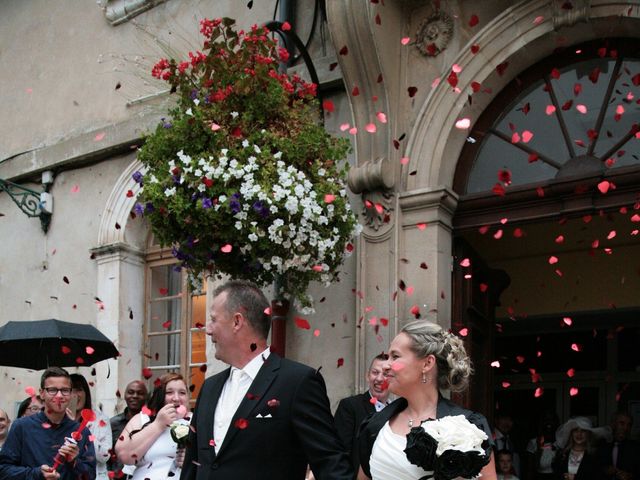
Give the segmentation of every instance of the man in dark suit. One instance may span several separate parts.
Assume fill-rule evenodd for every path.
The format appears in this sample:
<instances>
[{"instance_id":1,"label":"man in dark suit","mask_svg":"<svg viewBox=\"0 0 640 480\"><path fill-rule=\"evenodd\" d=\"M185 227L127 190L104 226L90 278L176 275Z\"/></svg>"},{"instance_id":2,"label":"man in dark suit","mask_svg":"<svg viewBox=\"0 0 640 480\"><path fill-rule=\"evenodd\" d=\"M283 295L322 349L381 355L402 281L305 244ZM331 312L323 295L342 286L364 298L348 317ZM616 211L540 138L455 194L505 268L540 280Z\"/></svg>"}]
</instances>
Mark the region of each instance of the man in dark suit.
<instances>
[{"instance_id":1,"label":"man in dark suit","mask_svg":"<svg viewBox=\"0 0 640 480\"><path fill-rule=\"evenodd\" d=\"M359 428L363 420L373 413L381 410L386 406L389 393L386 380L384 376L382 367L388 356L383 353L376 356L372 361L366 374L368 386L367 392L342 399L337 408L335 415L335 424L344 449L350 456L354 471L357 472L359 465L357 439Z\"/></svg>"},{"instance_id":2,"label":"man in dark suit","mask_svg":"<svg viewBox=\"0 0 640 480\"><path fill-rule=\"evenodd\" d=\"M598 450L598 455L603 471L603 479L610 480L640 480L640 444L629 439L633 420L631 416L626 412L618 412L613 415L611 425L613 441L602 445Z\"/></svg>"},{"instance_id":3,"label":"man in dark suit","mask_svg":"<svg viewBox=\"0 0 640 480\"><path fill-rule=\"evenodd\" d=\"M260 289L248 282L230 281L215 290L206 329L215 347L215 357L229 364L230 368L206 380L199 395L191 424L192 429L181 476L181 480L233 480L242 479L303 480L309 464L316 479L348 480L354 477L347 456L341 449L331 414L324 381L319 372L307 366L280 357L268 350L267 339L270 326L269 304Z\"/></svg>"}]
</instances>

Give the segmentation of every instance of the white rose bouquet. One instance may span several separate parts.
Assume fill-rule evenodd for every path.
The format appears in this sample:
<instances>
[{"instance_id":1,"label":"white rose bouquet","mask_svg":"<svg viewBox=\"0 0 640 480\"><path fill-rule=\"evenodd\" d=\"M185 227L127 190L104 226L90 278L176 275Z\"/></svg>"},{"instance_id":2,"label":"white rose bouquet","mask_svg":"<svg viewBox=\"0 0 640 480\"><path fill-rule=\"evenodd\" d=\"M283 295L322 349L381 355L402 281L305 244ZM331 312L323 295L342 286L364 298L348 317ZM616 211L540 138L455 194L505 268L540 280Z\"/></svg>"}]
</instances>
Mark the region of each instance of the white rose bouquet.
<instances>
[{"instance_id":1,"label":"white rose bouquet","mask_svg":"<svg viewBox=\"0 0 640 480\"><path fill-rule=\"evenodd\" d=\"M170 426L170 434L172 438L179 448L185 448L189 435L190 431L190 427L188 423L184 420L179 420L173 422Z\"/></svg>"},{"instance_id":2,"label":"white rose bouquet","mask_svg":"<svg viewBox=\"0 0 640 480\"><path fill-rule=\"evenodd\" d=\"M407 458L411 463L419 466L425 470L432 471L432 475L423 477L423 479L448 480L458 477L469 479L477 477L481 470L490 461L490 452L487 434L462 415L456 415L423 422L421 426L412 428L407 437L407 445L405 451Z\"/></svg>"}]
</instances>

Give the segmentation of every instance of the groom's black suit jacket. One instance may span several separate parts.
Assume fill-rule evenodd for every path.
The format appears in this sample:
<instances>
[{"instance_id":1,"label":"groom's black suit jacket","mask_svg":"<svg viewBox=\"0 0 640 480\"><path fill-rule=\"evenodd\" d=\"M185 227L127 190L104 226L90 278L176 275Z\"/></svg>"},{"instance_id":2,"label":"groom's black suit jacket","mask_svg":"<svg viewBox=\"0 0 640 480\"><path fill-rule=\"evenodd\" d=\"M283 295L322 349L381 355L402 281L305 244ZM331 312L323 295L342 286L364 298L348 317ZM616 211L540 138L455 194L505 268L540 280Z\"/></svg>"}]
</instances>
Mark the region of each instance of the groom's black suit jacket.
<instances>
[{"instance_id":1,"label":"groom's black suit jacket","mask_svg":"<svg viewBox=\"0 0 640 480\"><path fill-rule=\"evenodd\" d=\"M310 367L285 359L272 352L262 366L235 414L228 431L217 455L212 444L214 413L224 385L230 373L228 369L206 380L199 395L191 424L190 444L187 448L181 480L247 480L258 479L281 480L304 480L307 463L311 467L316 479L350 480L354 477L347 456L341 449L331 414L324 381L321 375Z\"/></svg>"}]
</instances>

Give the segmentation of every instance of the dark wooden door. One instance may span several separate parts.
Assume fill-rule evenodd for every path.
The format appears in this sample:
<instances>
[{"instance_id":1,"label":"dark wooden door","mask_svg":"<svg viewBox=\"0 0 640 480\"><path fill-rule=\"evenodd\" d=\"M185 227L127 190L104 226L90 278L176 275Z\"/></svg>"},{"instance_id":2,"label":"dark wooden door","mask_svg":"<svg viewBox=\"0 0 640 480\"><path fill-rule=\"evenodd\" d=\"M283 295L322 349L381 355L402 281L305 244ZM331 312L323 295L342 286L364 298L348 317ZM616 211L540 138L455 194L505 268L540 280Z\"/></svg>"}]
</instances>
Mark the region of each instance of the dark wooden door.
<instances>
[{"instance_id":1,"label":"dark wooden door","mask_svg":"<svg viewBox=\"0 0 640 480\"><path fill-rule=\"evenodd\" d=\"M500 295L509 285L510 279L506 271L490 268L468 242L461 238L455 238L453 248L453 292L452 329L454 333L464 332L465 345L473 363L474 373L468 390L454 396L454 400L466 407L482 413L491 420L494 408L493 393L494 381L490 364L493 360L494 348L495 309L499 304Z\"/></svg>"}]
</instances>

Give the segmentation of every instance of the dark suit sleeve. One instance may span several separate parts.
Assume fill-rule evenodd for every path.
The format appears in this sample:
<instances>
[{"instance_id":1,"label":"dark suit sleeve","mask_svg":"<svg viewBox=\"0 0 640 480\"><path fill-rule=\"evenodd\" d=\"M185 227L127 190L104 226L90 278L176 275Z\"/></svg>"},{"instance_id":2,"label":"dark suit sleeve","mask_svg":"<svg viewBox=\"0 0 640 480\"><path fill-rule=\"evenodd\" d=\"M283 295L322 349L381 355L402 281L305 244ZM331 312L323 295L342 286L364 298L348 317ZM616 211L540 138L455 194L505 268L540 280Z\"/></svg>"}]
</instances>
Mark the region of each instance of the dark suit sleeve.
<instances>
[{"instance_id":1,"label":"dark suit sleeve","mask_svg":"<svg viewBox=\"0 0 640 480\"><path fill-rule=\"evenodd\" d=\"M191 426L188 441L185 450L185 457L181 471L180 480L195 480L198 466L198 454L197 433L195 427L197 424L197 416L198 408L204 389L204 384L199 394L192 416L190 424Z\"/></svg>"},{"instance_id":2,"label":"dark suit sleeve","mask_svg":"<svg viewBox=\"0 0 640 480\"><path fill-rule=\"evenodd\" d=\"M340 401L334 417L336 429L345 452L351 455L352 448L356 429L355 422L356 414L354 410L353 403L348 397Z\"/></svg>"},{"instance_id":3,"label":"dark suit sleeve","mask_svg":"<svg viewBox=\"0 0 640 480\"><path fill-rule=\"evenodd\" d=\"M293 427L300 441L316 480L352 480L354 476L348 457L341 448L340 441L336 432L327 396L325 383L321 375L317 371L309 370L300 381L292 404L291 419Z\"/></svg>"}]
</instances>

